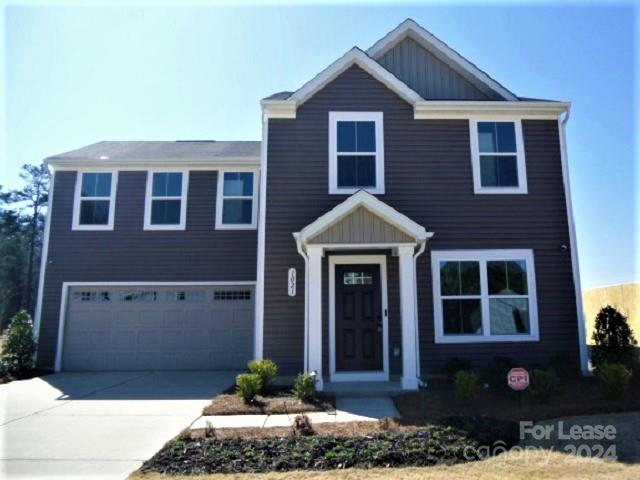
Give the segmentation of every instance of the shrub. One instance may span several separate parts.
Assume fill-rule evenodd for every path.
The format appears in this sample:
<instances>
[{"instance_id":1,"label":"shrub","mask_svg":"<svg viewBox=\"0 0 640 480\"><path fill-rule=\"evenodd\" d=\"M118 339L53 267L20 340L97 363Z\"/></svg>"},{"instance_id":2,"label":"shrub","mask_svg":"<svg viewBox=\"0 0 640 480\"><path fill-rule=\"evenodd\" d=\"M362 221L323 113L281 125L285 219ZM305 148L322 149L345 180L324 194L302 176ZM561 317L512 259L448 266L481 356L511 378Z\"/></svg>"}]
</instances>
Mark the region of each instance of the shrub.
<instances>
[{"instance_id":1,"label":"shrub","mask_svg":"<svg viewBox=\"0 0 640 480\"><path fill-rule=\"evenodd\" d=\"M251 373L260 376L261 380L262 390L264 391L267 387L271 385L276 376L278 372L278 368L276 364L272 361L268 359L263 359L261 360L253 360L248 362L248 368Z\"/></svg>"},{"instance_id":2,"label":"shrub","mask_svg":"<svg viewBox=\"0 0 640 480\"><path fill-rule=\"evenodd\" d=\"M243 399L245 403L252 403L257 395L261 392L262 386L261 379L259 375L251 373L247 373L243 374L239 374L236 378L236 393Z\"/></svg>"},{"instance_id":3,"label":"shrub","mask_svg":"<svg viewBox=\"0 0 640 480\"><path fill-rule=\"evenodd\" d=\"M315 399L316 395L316 378L314 374L306 373L300 373L297 377L294 383L292 391L294 395L298 398L303 401L309 401Z\"/></svg>"},{"instance_id":4,"label":"shrub","mask_svg":"<svg viewBox=\"0 0 640 480\"><path fill-rule=\"evenodd\" d=\"M551 368L545 369L547 370L534 369L531 376L531 380L529 388L529 391L533 398L540 402L547 402L555 392L559 385L559 379L557 373Z\"/></svg>"},{"instance_id":5,"label":"shrub","mask_svg":"<svg viewBox=\"0 0 640 480\"><path fill-rule=\"evenodd\" d=\"M602 308L596 316L595 327L592 338L595 343L592 352L592 362L596 370L605 363L620 363L631 369L634 363L634 347L637 343L632 330L629 326L627 318L610 305Z\"/></svg>"},{"instance_id":6,"label":"shrub","mask_svg":"<svg viewBox=\"0 0 640 480\"><path fill-rule=\"evenodd\" d=\"M2 348L2 361L6 366L4 367L10 375L21 376L26 374L34 368L34 357L36 349L36 343L33 337L33 327L30 315L26 311L22 310L15 314L11 321L5 341Z\"/></svg>"},{"instance_id":7,"label":"shrub","mask_svg":"<svg viewBox=\"0 0 640 480\"><path fill-rule=\"evenodd\" d=\"M467 402L476 398L479 388L479 382L478 377L474 372L462 370L464 371L459 371L455 374L454 379L455 395L457 399L463 402Z\"/></svg>"},{"instance_id":8,"label":"shrub","mask_svg":"<svg viewBox=\"0 0 640 480\"><path fill-rule=\"evenodd\" d=\"M455 375L458 371L465 370L471 370L471 362L467 359L456 357L452 357L446 361L444 369L449 379L453 379Z\"/></svg>"},{"instance_id":9,"label":"shrub","mask_svg":"<svg viewBox=\"0 0 640 480\"><path fill-rule=\"evenodd\" d=\"M490 385L493 389L505 391L508 391L507 376L510 369L516 366L516 362L512 359L508 357L499 356L495 356L487 368L483 371L483 380Z\"/></svg>"},{"instance_id":10,"label":"shrub","mask_svg":"<svg viewBox=\"0 0 640 480\"><path fill-rule=\"evenodd\" d=\"M300 414L295 417L292 425L294 434L306 436L311 435L314 433L311 421L307 415L303 414Z\"/></svg>"},{"instance_id":11,"label":"shrub","mask_svg":"<svg viewBox=\"0 0 640 480\"><path fill-rule=\"evenodd\" d=\"M580 367L576 358L570 356L564 352L558 352L552 356L549 363L551 368L555 371L559 378L564 379L576 378L580 372Z\"/></svg>"},{"instance_id":12,"label":"shrub","mask_svg":"<svg viewBox=\"0 0 640 480\"><path fill-rule=\"evenodd\" d=\"M614 399L619 399L623 397L629 387L632 374L630 370L625 365L618 363L603 363L597 371L597 376L602 382L607 396Z\"/></svg>"}]
</instances>

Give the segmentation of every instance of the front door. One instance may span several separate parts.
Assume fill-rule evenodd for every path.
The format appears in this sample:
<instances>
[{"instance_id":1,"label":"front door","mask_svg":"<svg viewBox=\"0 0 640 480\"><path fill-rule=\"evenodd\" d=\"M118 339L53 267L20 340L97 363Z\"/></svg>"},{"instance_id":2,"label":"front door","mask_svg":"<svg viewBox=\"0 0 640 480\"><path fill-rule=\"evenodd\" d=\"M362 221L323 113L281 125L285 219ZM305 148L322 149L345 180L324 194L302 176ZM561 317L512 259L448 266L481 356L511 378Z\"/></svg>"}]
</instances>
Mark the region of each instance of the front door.
<instances>
[{"instance_id":1,"label":"front door","mask_svg":"<svg viewBox=\"0 0 640 480\"><path fill-rule=\"evenodd\" d=\"M356 265L335 265L335 321L336 371L383 371L383 322L381 297L380 266L376 264Z\"/></svg>"}]
</instances>

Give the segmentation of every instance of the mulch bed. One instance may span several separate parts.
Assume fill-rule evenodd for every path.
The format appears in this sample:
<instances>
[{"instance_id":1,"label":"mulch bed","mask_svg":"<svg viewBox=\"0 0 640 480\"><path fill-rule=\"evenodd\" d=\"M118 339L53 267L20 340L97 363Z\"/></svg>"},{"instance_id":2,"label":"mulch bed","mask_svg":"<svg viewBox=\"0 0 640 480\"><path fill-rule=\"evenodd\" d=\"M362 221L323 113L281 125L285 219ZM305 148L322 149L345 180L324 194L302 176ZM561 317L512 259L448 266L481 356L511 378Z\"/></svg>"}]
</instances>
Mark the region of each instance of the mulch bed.
<instances>
[{"instance_id":1,"label":"mulch bed","mask_svg":"<svg viewBox=\"0 0 640 480\"><path fill-rule=\"evenodd\" d=\"M4 384L9 383L13 381L20 380L25 380L37 377L46 375L51 373L51 370L34 369L28 373L21 376L13 376L9 374L4 375L0 377L0 384Z\"/></svg>"},{"instance_id":2,"label":"mulch bed","mask_svg":"<svg viewBox=\"0 0 640 480\"><path fill-rule=\"evenodd\" d=\"M620 400L612 400L605 397L601 383L597 378L576 378L563 380L558 390L547 403L542 403L534 399L525 391L522 396L522 407L519 407L517 393L505 388L497 391L490 389L481 391L477 398L465 404L456 400L452 387L435 387L421 392L398 395L393 400L404 422L422 424L454 415L471 416L487 416L515 421L524 420L541 420L561 417L632 411L640 411L640 378L635 378L624 398Z\"/></svg>"},{"instance_id":3,"label":"mulch bed","mask_svg":"<svg viewBox=\"0 0 640 480\"><path fill-rule=\"evenodd\" d=\"M252 404L247 404L231 389L213 398L210 404L203 409L203 415L233 415L256 414L292 414L308 412L316 412L335 411L335 401L333 396L318 393L316 401L304 402L293 395L290 387L272 387L265 396L259 395Z\"/></svg>"}]
</instances>

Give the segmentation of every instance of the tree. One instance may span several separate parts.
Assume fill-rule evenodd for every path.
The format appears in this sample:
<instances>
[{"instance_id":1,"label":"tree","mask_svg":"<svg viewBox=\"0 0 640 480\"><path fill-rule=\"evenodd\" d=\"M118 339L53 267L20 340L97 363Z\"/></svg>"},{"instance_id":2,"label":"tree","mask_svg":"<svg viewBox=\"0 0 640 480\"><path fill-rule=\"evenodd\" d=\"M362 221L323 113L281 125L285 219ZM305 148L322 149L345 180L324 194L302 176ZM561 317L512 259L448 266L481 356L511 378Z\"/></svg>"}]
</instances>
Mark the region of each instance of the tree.
<instances>
[{"instance_id":1,"label":"tree","mask_svg":"<svg viewBox=\"0 0 640 480\"><path fill-rule=\"evenodd\" d=\"M36 349L36 344L33 334L33 324L29 315L26 311L21 310L12 318L7 337L2 347L1 355L4 366L10 374L19 377L28 373L34 366L34 357Z\"/></svg>"},{"instance_id":2,"label":"tree","mask_svg":"<svg viewBox=\"0 0 640 480\"><path fill-rule=\"evenodd\" d=\"M21 309L23 298L24 272L25 259L22 234L22 227L23 223L16 211L1 209L0 214L0 327L4 329L13 315Z\"/></svg>"},{"instance_id":3,"label":"tree","mask_svg":"<svg viewBox=\"0 0 640 480\"><path fill-rule=\"evenodd\" d=\"M637 343L632 330L629 325L627 318L612 306L608 305L600 310L596 317L595 324L595 329L592 336L595 343L592 355L592 362L595 367L598 368L605 363L620 363L630 368L633 367L634 359L634 347Z\"/></svg>"}]
</instances>

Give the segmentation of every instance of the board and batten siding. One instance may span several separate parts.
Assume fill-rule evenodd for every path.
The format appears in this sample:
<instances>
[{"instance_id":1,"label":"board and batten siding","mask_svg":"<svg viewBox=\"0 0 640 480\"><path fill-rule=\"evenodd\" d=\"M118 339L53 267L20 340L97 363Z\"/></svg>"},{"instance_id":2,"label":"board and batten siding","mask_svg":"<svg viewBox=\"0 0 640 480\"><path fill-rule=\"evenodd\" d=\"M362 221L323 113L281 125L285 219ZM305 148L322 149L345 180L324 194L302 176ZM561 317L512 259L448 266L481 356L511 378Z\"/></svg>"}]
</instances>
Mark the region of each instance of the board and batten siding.
<instances>
[{"instance_id":1,"label":"board and batten siding","mask_svg":"<svg viewBox=\"0 0 640 480\"><path fill-rule=\"evenodd\" d=\"M304 342L304 263L297 251L292 235L344 200L347 195L328 195L328 111L382 111L384 115L385 175L386 193L377 197L435 234L418 262L418 297L421 365L423 374L439 374L450 357L466 357L479 366L498 356L509 356L526 363L545 363L553 354L564 353L578 360L578 331L570 252L562 252L561 245L570 245L561 167L558 123L551 120L523 120L523 128L529 193L525 195L474 195L468 120L414 120L412 107L361 69L354 65L297 109L297 119L269 119L265 250L264 355L278 363L283 373L294 374L303 368ZM540 342L453 344L435 344L430 251L446 249L533 249L535 259L540 335ZM397 274L389 262L389 305L398 305ZM287 270L292 267L299 271L296 297L287 296ZM391 307L389 322L392 338L399 312ZM323 317L327 323L327 283L323 281ZM325 327L323 343L327 341Z\"/></svg>"},{"instance_id":2,"label":"board and batten siding","mask_svg":"<svg viewBox=\"0 0 640 480\"><path fill-rule=\"evenodd\" d=\"M107 282L146 281L152 282L229 281L256 281L257 230L215 230L217 171L190 171L187 201L186 230L164 231L143 231L147 171L120 171L118 175L114 227L114 231L75 231L71 229L76 171L58 171L55 175L48 258L44 284L38 357L38 366L51 369L54 365L60 308L62 282Z\"/></svg>"}]
</instances>

